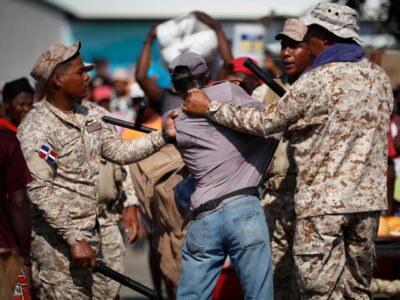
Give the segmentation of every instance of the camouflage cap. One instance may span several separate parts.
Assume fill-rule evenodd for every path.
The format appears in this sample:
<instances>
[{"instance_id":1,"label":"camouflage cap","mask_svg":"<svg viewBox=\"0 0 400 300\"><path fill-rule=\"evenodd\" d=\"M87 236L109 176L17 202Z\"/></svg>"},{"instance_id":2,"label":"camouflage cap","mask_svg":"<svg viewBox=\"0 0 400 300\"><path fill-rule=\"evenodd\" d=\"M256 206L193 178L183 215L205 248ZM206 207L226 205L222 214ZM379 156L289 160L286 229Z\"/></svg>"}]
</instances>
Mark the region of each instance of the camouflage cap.
<instances>
[{"instance_id":1,"label":"camouflage cap","mask_svg":"<svg viewBox=\"0 0 400 300\"><path fill-rule=\"evenodd\" d=\"M300 42L304 40L304 37L307 31L307 26L299 19L294 18L290 18L285 21L284 27L282 32L278 33L275 37L276 40L280 40L284 37L286 36L295 41Z\"/></svg>"},{"instance_id":2,"label":"camouflage cap","mask_svg":"<svg viewBox=\"0 0 400 300\"><path fill-rule=\"evenodd\" d=\"M49 78L57 65L67 60L75 55L79 50L82 44L78 41L68 47L60 42L56 41L51 44L39 57L32 69L31 76L39 82L45 83Z\"/></svg>"},{"instance_id":3,"label":"camouflage cap","mask_svg":"<svg viewBox=\"0 0 400 300\"><path fill-rule=\"evenodd\" d=\"M347 6L334 3L319 3L307 16L301 19L307 26L314 24L318 25L326 29L330 32L339 37L344 38L352 38L358 42L362 42L359 35L359 27L357 24L357 12L351 8Z\"/></svg>"}]
</instances>

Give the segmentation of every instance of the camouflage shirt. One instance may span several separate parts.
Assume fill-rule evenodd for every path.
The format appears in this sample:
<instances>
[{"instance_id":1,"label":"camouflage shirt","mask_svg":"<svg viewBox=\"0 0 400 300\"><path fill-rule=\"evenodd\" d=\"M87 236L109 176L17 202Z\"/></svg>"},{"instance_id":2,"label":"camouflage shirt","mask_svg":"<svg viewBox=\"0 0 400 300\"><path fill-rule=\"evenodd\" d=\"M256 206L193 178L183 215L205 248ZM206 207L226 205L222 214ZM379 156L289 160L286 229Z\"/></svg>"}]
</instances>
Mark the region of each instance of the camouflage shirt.
<instances>
[{"instance_id":1,"label":"camouflage shirt","mask_svg":"<svg viewBox=\"0 0 400 300\"><path fill-rule=\"evenodd\" d=\"M98 206L97 213L99 217L99 222L101 226L106 225L115 225L120 219L124 208L135 205L138 205L138 200L133 185L132 177L130 173L129 166L124 166L113 164L102 157L100 160L101 164L99 174L99 187L97 195L98 199ZM98 118L101 118L106 115L110 115L109 111L97 104L87 100L83 100L82 104L90 109L92 113L96 113ZM116 128L111 125L109 125L116 133Z\"/></svg>"},{"instance_id":2,"label":"camouflage shirt","mask_svg":"<svg viewBox=\"0 0 400 300\"><path fill-rule=\"evenodd\" d=\"M347 213L380 210L387 209L386 192L387 143L387 124L393 103L393 96L389 79L382 69L366 60L356 62L348 62L332 63L321 66L305 74L297 80L282 98L267 107L262 111L237 105L227 104L211 101L209 108L209 117L216 122L235 129L259 135L268 135L285 130L289 133L289 139L294 150L294 155L298 170L296 193L296 213L299 218L334 213Z\"/></svg>"},{"instance_id":3,"label":"camouflage shirt","mask_svg":"<svg viewBox=\"0 0 400 300\"><path fill-rule=\"evenodd\" d=\"M92 232L95 227L97 202L98 180L101 156L116 164L126 164L135 162L144 158L159 150L165 143L160 131L154 132L140 139L124 142L114 133L112 129L100 120L97 113L80 104L74 104L74 113L67 114L56 108L44 100L42 104L35 107L26 117L20 125L18 135L27 162L34 179L28 186L28 193L33 205L33 227L38 230L47 224L51 226L62 238L70 244L76 243L76 239Z\"/></svg>"}]
</instances>

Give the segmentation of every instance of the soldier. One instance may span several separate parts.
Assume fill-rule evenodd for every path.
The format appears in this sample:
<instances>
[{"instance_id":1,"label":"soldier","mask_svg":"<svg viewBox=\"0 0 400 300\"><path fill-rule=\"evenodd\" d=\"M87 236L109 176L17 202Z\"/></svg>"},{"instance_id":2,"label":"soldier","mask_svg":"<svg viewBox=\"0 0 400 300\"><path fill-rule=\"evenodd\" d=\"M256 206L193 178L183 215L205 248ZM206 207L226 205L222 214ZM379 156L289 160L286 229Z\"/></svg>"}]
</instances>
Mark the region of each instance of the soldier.
<instances>
[{"instance_id":1,"label":"soldier","mask_svg":"<svg viewBox=\"0 0 400 300\"><path fill-rule=\"evenodd\" d=\"M274 270L274 298L278 300L281 299L299 299L299 292L296 280L296 274L292 251L293 246L295 217L294 198L297 172L295 163L293 157L293 152L290 144L285 135L283 135L274 156L273 161L268 171L268 177L264 184L266 192L262 201L265 210L266 218L270 233L272 258ZM303 41L305 35L307 31L307 26L298 19L291 18L286 20L283 31L276 35L276 39L281 41L281 50L280 55L285 67L286 75L287 87L294 83L305 70L312 65L313 59L310 54L307 43ZM262 85L253 92L252 97L256 98L268 105L279 99L277 95L264 85Z\"/></svg>"},{"instance_id":2,"label":"soldier","mask_svg":"<svg viewBox=\"0 0 400 300\"><path fill-rule=\"evenodd\" d=\"M309 299L370 299L369 290L374 263L374 247L380 211L386 209L387 124L392 107L393 97L389 79L381 68L365 59L362 47L358 44L359 36L355 11L347 6L320 2L303 21L309 27L305 38L312 54L316 59L312 66L296 81L282 98L268 106L263 110L251 109L240 106L212 101L202 91L192 89L184 103L184 111L191 112L196 115L207 116L218 123L239 130L259 135L266 135L286 129L294 151L294 156L298 169L295 203L297 221L294 243L294 257L298 273L302 297Z\"/></svg>"},{"instance_id":3,"label":"soldier","mask_svg":"<svg viewBox=\"0 0 400 300\"><path fill-rule=\"evenodd\" d=\"M90 68L85 66L80 57L80 41L68 47L58 42L55 42L40 55L30 74L37 80L45 85L46 99L43 104L32 110L21 123L18 134L25 157L34 180L28 187L28 194L33 205L32 220L33 235L31 247L32 257L38 268L41 287L39 299L104 299L104 279L90 272L95 267L95 259L101 259L99 229L97 210L98 181L101 156L114 163L125 164L143 159L161 148L166 142L169 133L174 134L169 125L166 130L154 132L139 140L123 142L113 131L98 118L96 113L78 103L87 96L89 77L87 73Z\"/></svg>"},{"instance_id":4,"label":"soldier","mask_svg":"<svg viewBox=\"0 0 400 300\"><path fill-rule=\"evenodd\" d=\"M125 245L118 224L121 218L124 222L126 234L130 231L128 239L129 244L133 243L138 237L139 226L138 212L139 214L138 202L129 169L125 166L113 164L102 157L100 161L98 203L98 216L100 228L101 245L101 249L106 265L117 272L124 273ZM117 282L109 278L105 278L106 284L105 288L104 299L117 299L121 285ZM110 113L106 109L89 101L85 100L81 103L92 111L100 118Z\"/></svg>"}]
</instances>

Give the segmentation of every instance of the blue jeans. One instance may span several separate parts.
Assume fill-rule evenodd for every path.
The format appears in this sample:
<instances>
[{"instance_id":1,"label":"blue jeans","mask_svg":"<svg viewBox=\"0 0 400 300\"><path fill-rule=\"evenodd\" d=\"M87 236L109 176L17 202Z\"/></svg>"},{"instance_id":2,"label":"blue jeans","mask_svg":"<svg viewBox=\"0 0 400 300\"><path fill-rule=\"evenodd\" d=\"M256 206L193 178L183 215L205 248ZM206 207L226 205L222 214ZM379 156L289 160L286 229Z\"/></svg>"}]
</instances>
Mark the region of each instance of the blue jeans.
<instances>
[{"instance_id":1,"label":"blue jeans","mask_svg":"<svg viewBox=\"0 0 400 300\"><path fill-rule=\"evenodd\" d=\"M266 300L273 299L273 279L270 243L268 229L265 219L264 212L257 197L253 196L245 196L227 203L224 207L191 222L183 247L182 262L182 271L177 293L177 299L186 300L210 299L215 287L227 255L229 255L240 280L242 290L246 299Z\"/></svg>"}]
</instances>

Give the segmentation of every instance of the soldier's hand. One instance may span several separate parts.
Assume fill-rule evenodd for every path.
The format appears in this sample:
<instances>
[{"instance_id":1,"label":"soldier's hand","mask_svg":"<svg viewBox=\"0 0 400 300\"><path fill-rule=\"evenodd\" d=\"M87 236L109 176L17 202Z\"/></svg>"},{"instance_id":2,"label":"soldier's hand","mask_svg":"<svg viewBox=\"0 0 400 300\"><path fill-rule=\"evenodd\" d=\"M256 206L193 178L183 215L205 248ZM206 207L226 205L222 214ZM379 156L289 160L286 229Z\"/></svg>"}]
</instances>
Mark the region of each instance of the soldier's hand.
<instances>
[{"instance_id":1,"label":"soldier's hand","mask_svg":"<svg viewBox=\"0 0 400 300\"><path fill-rule=\"evenodd\" d=\"M176 140L176 138L175 120L174 120L178 115L178 113L174 111L173 111L171 112L170 112L167 119L165 123L165 128L164 128L168 135L168 138L170 139L170 143L171 142Z\"/></svg>"},{"instance_id":2,"label":"soldier's hand","mask_svg":"<svg viewBox=\"0 0 400 300\"><path fill-rule=\"evenodd\" d=\"M89 244L84 240L82 240L82 241L74 245L70 245L70 249L72 260L73 262L79 266L79 267L84 268L90 267L91 271L93 271L96 263L95 258L94 252L93 251Z\"/></svg>"},{"instance_id":3,"label":"soldier's hand","mask_svg":"<svg viewBox=\"0 0 400 300\"><path fill-rule=\"evenodd\" d=\"M129 206L124 210L123 214L123 218L125 229L125 233L131 232L128 238L128 243L130 244L134 242L138 239L139 235L140 228L140 224L138 216L138 207L136 206Z\"/></svg>"},{"instance_id":4,"label":"soldier's hand","mask_svg":"<svg viewBox=\"0 0 400 300\"><path fill-rule=\"evenodd\" d=\"M187 96L182 106L183 111L193 115L200 116L206 116L208 112L208 106L210 102L210 100L208 96L201 90L197 88L193 88L195 89L190 89L187 94Z\"/></svg>"}]
</instances>

